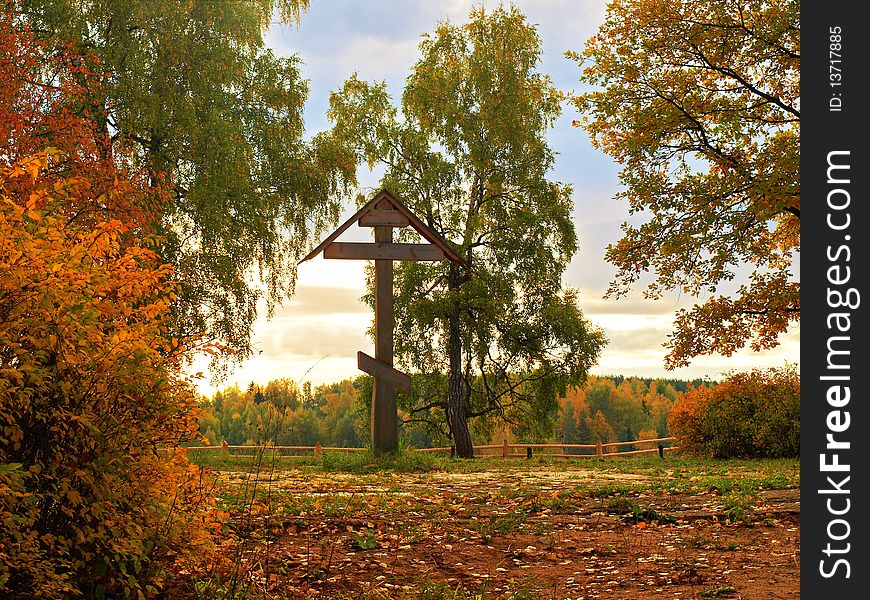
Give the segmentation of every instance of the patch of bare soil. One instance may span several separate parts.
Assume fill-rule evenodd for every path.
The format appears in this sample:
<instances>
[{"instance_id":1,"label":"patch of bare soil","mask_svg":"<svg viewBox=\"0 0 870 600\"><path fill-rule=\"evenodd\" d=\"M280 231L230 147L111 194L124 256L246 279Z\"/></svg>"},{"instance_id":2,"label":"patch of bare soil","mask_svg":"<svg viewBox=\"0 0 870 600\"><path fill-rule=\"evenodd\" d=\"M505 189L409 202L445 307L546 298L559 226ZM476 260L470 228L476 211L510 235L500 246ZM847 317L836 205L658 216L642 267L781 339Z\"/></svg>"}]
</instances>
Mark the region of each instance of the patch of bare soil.
<instances>
[{"instance_id":1,"label":"patch of bare soil","mask_svg":"<svg viewBox=\"0 0 870 600\"><path fill-rule=\"evenodd\" d=\"M352 479L328 484L354 501L325 508L315 500L308 510L282 516L280 510L239 524L240 549L253 586L268 598L521 598L642 600L656 598L716 598L775 599L799 598L799 546L800 510L798 489L763 491L750 506L735 507L717 494L640 493L620 498L585 495L558 496L561 475L523 474L522 478L506 481L504 474L425 477L363 483L354 491ZM532 478L537 492L516 497L507 492L530 484ZM318 485L309 481L305 494L318 494ZM491 494L480 495L489 485Z\"/></svg>"}]
</instances>

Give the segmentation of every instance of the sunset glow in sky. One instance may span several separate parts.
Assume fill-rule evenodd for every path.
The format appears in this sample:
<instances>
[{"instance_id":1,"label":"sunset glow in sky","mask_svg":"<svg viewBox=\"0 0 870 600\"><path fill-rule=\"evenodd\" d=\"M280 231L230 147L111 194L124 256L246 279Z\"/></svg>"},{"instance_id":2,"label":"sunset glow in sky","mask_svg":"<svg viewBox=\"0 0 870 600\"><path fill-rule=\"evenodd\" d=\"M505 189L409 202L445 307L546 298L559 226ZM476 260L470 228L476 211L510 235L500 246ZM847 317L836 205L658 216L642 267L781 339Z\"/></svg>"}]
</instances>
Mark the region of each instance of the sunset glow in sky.
<instances>
[{"instance_id":1,"label":"sunset glow in sky","mask_svg":"<svg viewBox=\"0 0 870 600\"><path fill-rule=\"evenodd\" d=\"M692 307L696 300L676 293L658 302L643 299L643 287L637 286L627 298L603 300L603 295L616 270L604 260L605 247L620 238L620 224L629 218L627 202L612 199L619 189L618 166L606 155L592 148L585 131L570 124L581 116L567 103L562 116L548 135L551 147L558 153L551 179L574 185L574 220L581 247L565 273L564 284L580 289L580 305L586 317L604 330L609 342L592 373L682 378L709 377L716 380L729 370L782 365L799 362L799 331L797 327L782 338L782 346L764 353L743 352L731 357L712 356L695 359L691 366L667 372L663 367L664 347L676 309ZM419 57L418 45L421 34L433 31L438 22L448 19L455 24L465 22L472 6L480 3L466 0L429 1L425 0L314 0L298 26L272 25L265 42L279 55L299 54L310 91L304 121L310 136L329 127L326 115L329 94L354 72L367 81L385 81L395 100L401 95L404 80ZM240 366L232 366L228 380L217 385L260 383L281 377L318 384L334 382L360 374L355 365L358 349L373 355L373 343L366 333L374 315L359 299L364 294L364 262L315 259L300 265L297 292L267 320L264 305L254 330L255 356ZM579 50L604 19L604 0L515 0L515 4L537 28L543 44L543 60L538 70L551 76L556 86L570 92L581 92L578 65L564 57L565 50ZM380 172L370 173L363 168L359 178L366 194L376 191ZM352 227L341 237L341 241L370 241L370 230ZM199 391L209 395L215 388L214 382L203 380ZM354 213L353 198L347 198L342 220Z\"/></svg>"}]
</instances>

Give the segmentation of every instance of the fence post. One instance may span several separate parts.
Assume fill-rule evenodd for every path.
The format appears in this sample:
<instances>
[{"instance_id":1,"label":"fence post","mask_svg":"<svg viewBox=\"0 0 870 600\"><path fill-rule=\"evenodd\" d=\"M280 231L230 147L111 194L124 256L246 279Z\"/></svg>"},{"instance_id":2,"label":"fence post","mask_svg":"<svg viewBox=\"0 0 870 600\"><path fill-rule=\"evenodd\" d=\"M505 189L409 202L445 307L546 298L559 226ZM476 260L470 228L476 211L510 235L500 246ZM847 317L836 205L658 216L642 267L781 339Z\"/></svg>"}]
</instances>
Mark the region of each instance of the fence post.
<instances>
[{"instance_id":1,"label":"fence post","mask_svg":"<svg viewBox=\"0 0 870 600\"><path fill-rule=\"evenodd\" d=\"M527 459L531 459L532 457L532 449L531 447L527 447L527 451L526 455Z\"/></svg>"},{"instance_id":2,"label":"fence post","mask_svg":"<svg viewBox=\"0 0 870 600\"><path fill-rule=\"evenodd\" d=\"M229 455L229 445L225 439L222 442L222 454L225 456Z\"/></svg>"},{"instance_id":3,"label":"fence post","mask_svg":"<svg viewBox=\"0 0 870 600\"><path fill-rule=\"evenodd\" d=\"M322 446L319 441L315 444L314 451L314 456L319 458L322 454Z\"/></svg>"},{"instance_id":4,"label":"fence post","mask_svg":"<svg viewBox=\"0 0 870 600\"><path fill-rule=\"evenodd\" d=\"M660 443L659 445L658 443L658 453L660 458L663 459L664 457L664 445Z\"/></svg>"},{"instance_id":5,"label":"fence post","mask_svg":"<svg viewBox=\"0 0 870 600\"><path fill-rule=\"evenodd\" d=\"M597 458L602 459L603 457L603 451L601 439L597 440L596 452Z\"/></svg>"},{"instance_id":6,"label":"fence post","mask_svg":"<svg viewBox=\"0 0 870 600\"><path fill-rule=\"evenodd\" d=\"M510 454L510 448L506 437L503 442L502 451L502 456L503 458L507 458Z\"/></svg>"},{"instance_id":7,"label":"fence post","mask_svg":"<svg viewBox=\"0 0 870 600\"><path fill-rule=\"evenodd\" d=\"M450 450L450 458L455 458L455 445L451 445Z\"/></svg>"}]
</instances>

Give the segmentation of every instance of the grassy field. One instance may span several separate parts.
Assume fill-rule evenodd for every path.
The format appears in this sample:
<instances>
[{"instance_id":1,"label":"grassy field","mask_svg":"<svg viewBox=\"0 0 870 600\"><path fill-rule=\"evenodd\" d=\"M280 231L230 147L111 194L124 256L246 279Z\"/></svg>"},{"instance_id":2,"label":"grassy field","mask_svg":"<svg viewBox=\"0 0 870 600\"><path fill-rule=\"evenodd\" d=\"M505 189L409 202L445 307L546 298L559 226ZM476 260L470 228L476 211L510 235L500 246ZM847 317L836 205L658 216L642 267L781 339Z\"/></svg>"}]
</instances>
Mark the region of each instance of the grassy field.
<instances>
[{"instance_id":1,"label":"grassy field","mask_svg":"<svg viewBox=\"0 0 870 600\"><path fill-rule=\"evenodd\" d=\"M377 460L368 453L324 453L321 457L229 456L217 450L191 452L191 460L216 471L221 506L230 516L225 535L239 574L234 581L200 581L200 593L205 597L336 598L621 598L695 597L798 598L799 461L713 461L672 456L595 459L532 458L459 460L417 453L402 453L389 460Z\"/></svg>"}]
</instances>

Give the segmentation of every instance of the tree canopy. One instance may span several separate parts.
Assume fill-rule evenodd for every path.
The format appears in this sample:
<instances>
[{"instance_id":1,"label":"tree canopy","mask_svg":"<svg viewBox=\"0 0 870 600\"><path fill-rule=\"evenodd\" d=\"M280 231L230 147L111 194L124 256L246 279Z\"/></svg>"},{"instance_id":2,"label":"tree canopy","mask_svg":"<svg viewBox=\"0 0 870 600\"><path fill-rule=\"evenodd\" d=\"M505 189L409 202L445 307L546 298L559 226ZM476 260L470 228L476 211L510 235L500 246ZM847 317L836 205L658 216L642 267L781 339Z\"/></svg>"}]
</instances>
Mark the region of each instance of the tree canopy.
<instances>
[{"instance_id":1,"label":"tree canopy","mask_svg":"<svg viewBox=\"0 0 870 600\"><path fill-rule=\"evenodd\" d=\"M622 164L620 176L624 189L617 197L629 200L631 212L646 220L641 224L623 224L624 237L607 248L607 259L620 269L607 294L619 298L649 270L656 275L644 293L655 299L671 288L691 295L710 294L706 302L678 313L665 364L671 368L686 365L695 356L716 352L727 356L748 344L755 350L777 346L780 335L800 316L799 282L795 281L795 254L799 252L800 196L799 167L800 102L800 14L798 1L728 0L616 0L610 3L604 24L581 53L567 53L585 65L581 80L597 88L572 99L585 116L582 123L596 145ZM731 296L720 293L722 285L740 276L742 265L753 268L747 279Z\"/></svg>"},{"instance_id":2,"label":"tree canopy","mask_svg":"<svg viewBox=\"0 0 870 600\"><path fill-rule=\"evenodd\" d=\"M80 2L29 0L19 3L17 17L57 54L74 62L91 55L97 65L90 80L84 80L90 103L67 108L87 112L110 142L106 148L117 160L147 167L156 186L165 177L172 194L158 221L164 240L160 256L175 266L175 276L182 284L181 302L174 304L175 328L181 333L207 331L210 336L245 355L250 351L250 330L257 313L257 301L265 295L270 308L292 290L295 280L295 265L312 236L338 218L341 197L352 171L352 158L324 135L305 141L302 114L308 86L300 77L297 57L281 58L264 47L262 35L278 8L286 19L298 18L308 0L260 0L253 2L226 2L165 0L133 3L122 0Z\"/></svg>"},{"instance_id":3,"label":"tree canopy","mask_svg":"<svg viewBox=\"0 0 870 600\"><path fill-rule=\"evenodd\" d=\"M408 78L398 110L382 83L366 83L353 76L331 99L330 116L335 137L355 146L360 160L386 166L382 183L436 232L452 242L467 264L404 262L395 264L396 360L428 377L432 384L404 402L410 419L446 424L460 456L470 456L473 451L467 423L472 417L499 418L533 427L551 424L558 392L581 381L604 345L604 336L587 322L577 305L577 291L561 287L561 276L578 243L571 217L571 187L546 178L554 159L544 134L559 114L562 97L548 77L535 71L540 55L540 38L517 9L500 7L488 14L476 8L465 25L442 24L420 44L422 55ZM402 240L413 235L402 231Z\"/></svg>"}]
</instances>

